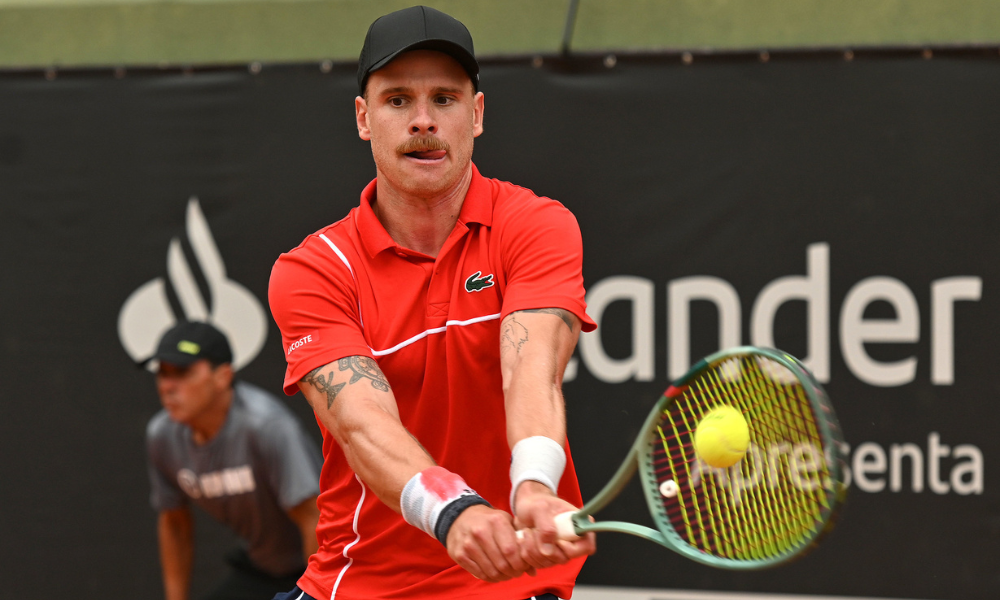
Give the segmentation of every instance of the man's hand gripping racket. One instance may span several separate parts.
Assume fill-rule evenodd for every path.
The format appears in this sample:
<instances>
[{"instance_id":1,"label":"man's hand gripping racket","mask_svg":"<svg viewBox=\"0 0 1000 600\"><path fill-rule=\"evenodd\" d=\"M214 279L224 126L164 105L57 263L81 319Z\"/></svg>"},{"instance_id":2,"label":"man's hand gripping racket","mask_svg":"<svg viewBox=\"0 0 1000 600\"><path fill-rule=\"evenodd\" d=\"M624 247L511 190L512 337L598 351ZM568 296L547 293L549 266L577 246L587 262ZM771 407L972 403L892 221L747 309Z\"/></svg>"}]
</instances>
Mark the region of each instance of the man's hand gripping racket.
<instances>
[{"instance_id":1,"label":"man's hand gripping racket","mask_svg":"<svg viewBox=\"0 0 1000 600\"><path fill-rule=\"evenodd\" d=\"M660 544L698 562L727 569L757 569L779 565L810 550L831 527L835 515L846 494L843 463L843 441L837 418L822 387L798 360L778 350L744 347L725 350L705 358L667 389L647 419L627 457L608 484L580 510L564 513L555 518L559 538L573 539L588 532L615 531L635 535ZM625 486L637 469L656 529L628 522L594 521L590 516L606 506ZM737 455L727 461L707 445L718 442L706 434L698 437L702 448L695 450L696 431L708 413L726 413L736 434ZM714 410L726 405L739 412L736 418L730 409ZM719 466L740 459L727 468Z\"/></svg>"}]
</instances>

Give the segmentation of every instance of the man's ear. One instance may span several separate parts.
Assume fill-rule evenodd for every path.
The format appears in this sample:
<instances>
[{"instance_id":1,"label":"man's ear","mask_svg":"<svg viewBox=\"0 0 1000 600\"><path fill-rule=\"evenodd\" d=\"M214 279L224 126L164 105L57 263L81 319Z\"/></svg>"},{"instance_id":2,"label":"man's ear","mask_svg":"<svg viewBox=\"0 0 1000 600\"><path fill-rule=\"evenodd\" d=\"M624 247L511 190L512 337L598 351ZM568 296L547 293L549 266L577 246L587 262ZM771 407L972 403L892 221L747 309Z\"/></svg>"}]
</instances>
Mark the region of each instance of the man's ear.
<instances>
[{"instance_id":1,"label":"man's ear","mask_svg":"<svg viewBox=\"0 0 1000 600\"><path fill-rule=\"evenodd\" d=\"M357 96L355 100L356 118L359 138L366 141L371 141L371 132L368 123L368 111L367 102L362 96Z\"/></svg>"},{"instance_id":2,"label":"man's ear","mask_svg":"<svg viewBox=\"0 0 1000 600\"><path fill-rule=\"evenodd\" d=\"M231 363L223 363L223 364L216 366L213 371L213 377L215 378L217 386L221 389L227 389L231 387L233 382L234 372Z\"/></svg>"},{"instance_id":3,"label":"man's ear","mask_svg":"<svg viewBox=\"0 0 1000 600\"><path fill-rule=\"evenodd\" d=\"M483 133L484 129L484 96L483 92L477 92L474 98L474 110L473 133L474 137L477 137Z\"/></svg>"}]
</instances>

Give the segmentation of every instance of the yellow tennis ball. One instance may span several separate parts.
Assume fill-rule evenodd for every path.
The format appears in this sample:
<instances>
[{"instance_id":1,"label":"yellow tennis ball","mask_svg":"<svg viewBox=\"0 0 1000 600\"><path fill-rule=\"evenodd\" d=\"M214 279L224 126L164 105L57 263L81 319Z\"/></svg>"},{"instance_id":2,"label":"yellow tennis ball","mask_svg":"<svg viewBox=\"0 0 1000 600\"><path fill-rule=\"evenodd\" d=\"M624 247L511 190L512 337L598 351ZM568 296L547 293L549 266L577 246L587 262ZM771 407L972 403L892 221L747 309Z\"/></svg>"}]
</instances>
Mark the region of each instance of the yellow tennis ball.
<instances>
[{"instance_id":1,"label":"yellow tennis ball","mask_svg":"<svg viewBox=\"0 0 1000 600\"><path fill-rule=\"evenodd\" d=\"M727 468L741 460L749 447L749 428L743 416L737 409L727 405L722 405L709 411L697 426L694 436L694 450L705 463L715 468Z\"/></svg>"}]
</instances>

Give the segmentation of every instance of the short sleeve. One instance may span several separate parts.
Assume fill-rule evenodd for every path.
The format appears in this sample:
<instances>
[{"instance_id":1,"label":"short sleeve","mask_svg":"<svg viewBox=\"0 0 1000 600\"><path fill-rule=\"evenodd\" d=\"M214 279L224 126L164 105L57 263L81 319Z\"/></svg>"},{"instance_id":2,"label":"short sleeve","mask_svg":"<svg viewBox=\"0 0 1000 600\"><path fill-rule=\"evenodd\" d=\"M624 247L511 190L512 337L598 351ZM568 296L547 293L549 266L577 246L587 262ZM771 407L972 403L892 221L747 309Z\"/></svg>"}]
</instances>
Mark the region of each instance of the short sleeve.
<instances>
[{"instance_id":1,"label":"short sleeve","mask_svg":"<svg viewBox=\"0 0 1000 600\"><path fill-rule=\"evenodd\" d=\"M579 226L573 214L561 204L548 198L540 198L526 193L520 198L511 201L512 206L503 219L501 235L501 254L506 283L501 318L515 311L539 308L560 308L570 311L581 320L583 331L593 331L597 326L587 314L582 272L583 245Z\"/></svg>"},{"instance_id":2,"label":"short sleeve","mask_svg":"<svg viewBox=\"0 0 1000 600\"><path fill-rule=\"evenodd\" d=\"M371 356L371 351L364 339L353 275L348 265L337 257L328 246L317 244L315 236L298 248L281 256L273 267L269 284L269 302L272 315L280 330L287 366L283 387L286 395L292 395L298 391L297 383L312 370L344 357L356 355Z\"/></svg>"},{"instance_id":3,"label":"short sleeve","mask_svg":"<svg viewBox=\"0 0 1000 600\"><path fill-rule=\"evenodd\" d=\"M293 508L306 500L319 494L319 480L322 461L319 450L292 415L284 415L270 421L256 433L258 449L268 481L275 493L279 503L285 510Z\"/></svg>"},{"instance_id":4,"label":"short sleeve","mask_svg":"<svg viewBox=\"0 0 1000 600\"><path fill-rule=\"evenodd\" d=\"M158 512L180 508L187 505L187 498L179 488L175 479L165 472L165 450L155 434L155 418L147 429L147 467L151 490L150 495L150 503L152 508Z\"/></svg>"}]
</instances>

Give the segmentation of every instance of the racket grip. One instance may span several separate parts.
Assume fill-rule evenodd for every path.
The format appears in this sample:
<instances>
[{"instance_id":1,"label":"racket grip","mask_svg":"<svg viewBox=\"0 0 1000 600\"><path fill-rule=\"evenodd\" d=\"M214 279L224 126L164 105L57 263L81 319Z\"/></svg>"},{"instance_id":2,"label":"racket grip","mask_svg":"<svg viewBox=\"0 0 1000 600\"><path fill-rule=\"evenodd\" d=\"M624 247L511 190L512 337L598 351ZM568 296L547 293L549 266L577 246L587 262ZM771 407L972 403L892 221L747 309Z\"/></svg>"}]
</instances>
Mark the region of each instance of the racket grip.
<instances>
[{"instance_id":1,"label":"racket grip","mask_svg":"<svg viewBox=\"0 0 1000 600\"><path fill-rule=\"evenodd\" d=\"M554 517L557 537L562 540L572 541L580 538L577 534L573 522L573 517L576 511L567 511Z\"/></svg>"},{"instance_id":2,"label":"racket grip","mask_svg":"<svg viewBox=\"0 0 1000 600\"><path fill-rule=\"evenodd\" d=\"M556 527L557 538L563 540L572 541L580 538L576 533L572 518L576 511L568 511L555 516L554 520ZM519 540L524 538L524 530L516 530L516 536Z\"/></svg>"}]
</instances>

